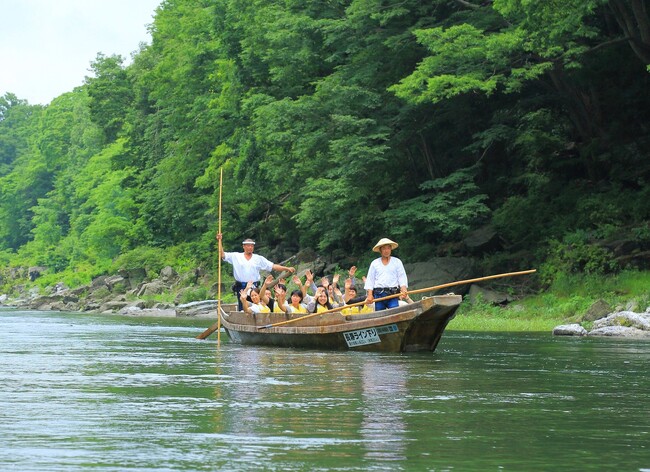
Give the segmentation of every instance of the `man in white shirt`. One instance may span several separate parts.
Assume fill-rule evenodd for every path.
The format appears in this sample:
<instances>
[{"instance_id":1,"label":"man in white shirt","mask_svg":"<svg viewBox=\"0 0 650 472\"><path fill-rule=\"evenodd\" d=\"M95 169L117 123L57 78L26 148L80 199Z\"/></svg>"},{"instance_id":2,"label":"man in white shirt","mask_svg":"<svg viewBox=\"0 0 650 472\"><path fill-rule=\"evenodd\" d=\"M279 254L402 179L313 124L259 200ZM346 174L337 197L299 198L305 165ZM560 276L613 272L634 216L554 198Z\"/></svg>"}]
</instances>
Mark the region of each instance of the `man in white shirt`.
<instances>
[{"instance_id":1,"label":"man in white shirt","mask_svg":"<svg viewBox=\"0 0 650 472\"><path fill-rule=\"evenodd\" d=\"M273 263L262 256L254 254L255 241L249 238L242 241L243 253L233 252L224 252L222 245L222 234L218 232L216 238L218 241L220 257L233 266L233 275L235 279L235 283L232 288L238 301L239 310L242 310L239 292L247 286L248 282L252 282L252 286L259 287L260 276L260 271L287 271L291 273L295 273L295 268Z\"/></svg>"},{"instance_id":2,"label":"man in white shirt","mask_svg":"<svg viewBox=\"0 0 650 472\"><path fill-rule=\"evenodd\" d=\"M382 256L374 260L371 264L369 268L364 287L367 292L366 304L375 303L375 311L399 306L398 297L396 297L386 300L375 302L375 298L382 298L391 295L401 293L404 298L407 294L408 284L407 276L403 265L400 259L391 255L392 250L398 247L397 243L387 238L382 238L373 248L373 252L379 252Z\"/></svg>"}]
</instances>

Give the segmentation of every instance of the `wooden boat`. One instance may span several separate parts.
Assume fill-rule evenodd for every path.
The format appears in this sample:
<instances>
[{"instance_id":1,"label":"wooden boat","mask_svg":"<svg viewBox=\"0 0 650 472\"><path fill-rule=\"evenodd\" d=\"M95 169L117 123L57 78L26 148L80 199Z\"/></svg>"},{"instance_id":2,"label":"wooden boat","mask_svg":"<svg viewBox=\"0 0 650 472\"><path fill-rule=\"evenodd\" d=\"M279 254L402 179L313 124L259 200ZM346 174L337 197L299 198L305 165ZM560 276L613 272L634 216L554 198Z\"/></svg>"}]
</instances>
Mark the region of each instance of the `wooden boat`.
<instances>
[{"instance_id":1,"label":"wooden boat","mask_svg":"<svg viewBox=\"0 0 650 472\"><path fill-rule=\"evenodd\" d=\"M454 316L462 300L460 295L449 294L426 298L408 305L382 311L353 315L345 315L340 312L331 312L313 316L287 315L280 313L264 313L252 315L242 312L234 311L229 313L222 309L221 314L221 324L233 343L248 345L339 350L393 352L434 351L448 323ZM297 321L288 322L293 316Z\"/></svg>"}]
</instances>

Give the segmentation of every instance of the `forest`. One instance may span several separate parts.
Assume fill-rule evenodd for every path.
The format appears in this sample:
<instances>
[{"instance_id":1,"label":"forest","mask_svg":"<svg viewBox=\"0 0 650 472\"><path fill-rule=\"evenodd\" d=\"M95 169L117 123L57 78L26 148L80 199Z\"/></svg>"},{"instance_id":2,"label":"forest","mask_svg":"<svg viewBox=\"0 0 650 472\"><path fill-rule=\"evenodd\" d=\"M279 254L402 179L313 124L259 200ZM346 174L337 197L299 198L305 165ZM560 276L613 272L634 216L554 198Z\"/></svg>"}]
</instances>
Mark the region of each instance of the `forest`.
<instances>
[{"instance_id":1,"label":"forest","mask_svg":"<svg viewBox=\"0 0 650 472\"><path fill-rule=\"evenodd\" d=\"M636 252L650 251L650 0L571 0L534 2L519 0L163 0L150 27L152 44L141 44L130 60L106 51L89 60L89 74L82 85L44 105L33 105L9 92L0 98L0 274L18 267L41 266L73 286L131 265L155 271L168 264L180 270L202 267L214 271L217 263L215 234L220 222L226 250L239 250L244 236L257 239L256 251L278 261L307 249L342 267L353 261L360 266L372 256L370 249L381 236L400 242L399 257L410 262L467 254L462 241L479 228L492 227L500 244L477 255L485 272L538 268L547 283L559 272L610 273L626 267L606 242L625 239Z\"/></svg>"}]
</instances>

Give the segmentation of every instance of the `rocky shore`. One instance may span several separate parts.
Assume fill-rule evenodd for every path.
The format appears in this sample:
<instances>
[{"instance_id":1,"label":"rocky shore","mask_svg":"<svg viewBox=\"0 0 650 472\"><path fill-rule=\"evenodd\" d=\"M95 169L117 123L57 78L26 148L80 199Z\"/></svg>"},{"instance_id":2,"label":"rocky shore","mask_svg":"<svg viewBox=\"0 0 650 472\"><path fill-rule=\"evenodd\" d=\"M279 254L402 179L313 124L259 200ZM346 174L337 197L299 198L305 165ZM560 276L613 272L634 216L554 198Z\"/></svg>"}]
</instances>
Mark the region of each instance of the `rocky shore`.
<instances>
[{"instance_id":1,"label":"rocky shore","mask_svg":"<svg viewBox=\"0 0 650 472\"><path fill-rule=\"evenodd\" d=\"M114 275L99 276L86 285L69 289L61 282L40 290L33 282L47 269L32 267L14 275L18 282L23 278L27 283L15 283L11 295L0 293L0 306L31 310L47 310L109 314L119 314L129 316L186 317L216 319L218 287L199 269L179 275L172 267L164 267L155 278L148 277L144 269L123 270ZM637 313L634 305L612 308L602 300L593 305L578 322L556 326L553 330L553 336L595 336L650 337L650 308L644 313ZM472 259L445 257L406 265L411 289L427 288L443 284L451 280L465 280L475 277ZM499 305L505 305L515 300L511 295L491 290L478 284L455 286L453 290L456 294L466 295L468 300ZM320 276L330 273L334 268L312 261L300 268L299 273L309 268ZM222 284L221 291L224 295L230 293L229 284ZM170 302L154 301L161 299L174 299Z\"/></svg>"},{"instance_id":2,"label":"rocky shore","mask_svg":"<svg viewBox=\"0 0 650 472\"><path fill-rule=\"evenodd\" d=\"M650 308L644 313L637 313L633 311L615 311L595 320L589 329L585 328L581 323L575 323L557 326L553 330L553 335L564 336L612 336L621 337L650 338Z\"/></svg>"},{"instance_id":3,"label":"rocky shore","mask_svg":"<svg viewBox=\"0 0 650 472\"><path fill-rule=\"evenodd\" d=\"M41 290L33 286L28 288L28 284L15 286L15 296L0 295L0 305L31 310L47 310L109 314L120 314L130 316L149 316L166 317L189 316L200 318L216 318L217 300L211 299L182 303L184 299L207 294L217 293L217 287L204 288L205 276L200 269L180 276L172 267L164 267L155 279L148 278L145 269L124 270L113 276L100 276L92 280L90 284L70 289L61 282ZM32 267L27 272L31 282L40 276L41 268ZM167 303L153 301L157 298L171 298L175 301Z\"/></svg>"}]
</instances>

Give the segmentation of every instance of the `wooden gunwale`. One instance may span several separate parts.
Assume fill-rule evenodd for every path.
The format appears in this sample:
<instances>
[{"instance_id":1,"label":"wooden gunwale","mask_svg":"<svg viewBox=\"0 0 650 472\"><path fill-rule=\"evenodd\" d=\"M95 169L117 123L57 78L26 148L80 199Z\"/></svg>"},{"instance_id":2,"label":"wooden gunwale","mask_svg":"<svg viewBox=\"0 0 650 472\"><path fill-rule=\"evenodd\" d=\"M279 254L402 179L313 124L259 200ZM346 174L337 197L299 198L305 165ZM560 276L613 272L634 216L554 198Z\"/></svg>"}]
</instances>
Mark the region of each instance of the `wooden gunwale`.
<instances>
[{"instance_id":1,"label":"wooden gunwale","mask_svg":"<svg viewBox=\"0 0 650 472\"><path fill-rule=\"evenodd\" d=\"M434 312L438 310L447 312L457 306L463 298L458 295L442 295L427 298L409 305L380 312L375 312L358 315L344 315L340 313L329 313L306 320L310 325L304 326L294 324L267 328L264 332L276 334L328 334L398 323L411 322L429 311ZM227 329L243 332L257 333L259 326L267 325L275 317L279 319L289 319L281 314L268 314L246 315L253 323L238 323L231 319L243 315L239 312L229 315L222 311L222 322Z\"/></svg>"}]
</instances>

